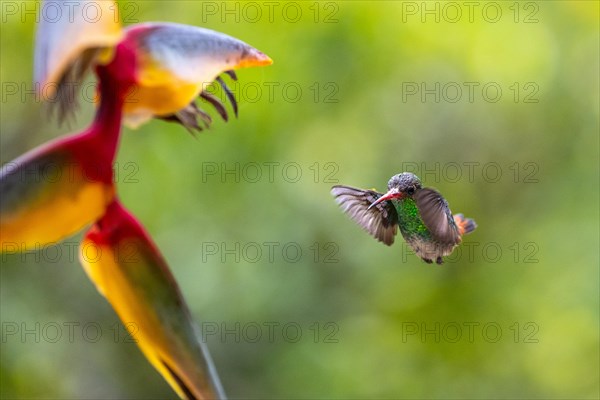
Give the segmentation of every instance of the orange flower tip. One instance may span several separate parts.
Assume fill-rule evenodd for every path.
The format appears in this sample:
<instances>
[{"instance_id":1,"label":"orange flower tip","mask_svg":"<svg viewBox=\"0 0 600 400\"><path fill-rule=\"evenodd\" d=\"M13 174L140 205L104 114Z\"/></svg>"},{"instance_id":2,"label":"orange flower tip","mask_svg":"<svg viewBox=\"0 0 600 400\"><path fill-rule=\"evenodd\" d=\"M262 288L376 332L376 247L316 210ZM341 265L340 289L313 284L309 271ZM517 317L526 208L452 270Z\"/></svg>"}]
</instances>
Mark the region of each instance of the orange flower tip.
<instances>
[{"instance_id":1,"label":"orange flower tip","mask_svg":"<svg viewBox=\"0 0 600 400\"><path fill-rule=\"evenodd\" d=\"M272 64L273 60L268 56L262 52L255 49L250 49L247 53L240 61L236 67L237 68L241 68L263 66L267 66Z\"/></svg>"}]
</instances>

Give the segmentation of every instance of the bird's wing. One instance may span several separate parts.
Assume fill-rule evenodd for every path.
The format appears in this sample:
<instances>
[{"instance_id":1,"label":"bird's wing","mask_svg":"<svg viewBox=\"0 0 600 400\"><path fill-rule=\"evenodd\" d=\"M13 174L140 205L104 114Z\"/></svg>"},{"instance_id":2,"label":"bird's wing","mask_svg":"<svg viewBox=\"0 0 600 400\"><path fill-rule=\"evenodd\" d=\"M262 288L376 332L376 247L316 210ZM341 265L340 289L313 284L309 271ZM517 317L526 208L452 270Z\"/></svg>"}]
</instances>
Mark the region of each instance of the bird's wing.
<instances>
[{"instance_id":1,"label":"bird's wing","mask_svg":"<svg viewBox=\"0 0 600 400\"><path fill-rule=\"evenodd\" d=\"M130 48L136 49L136 87L132 94L135 98L125 102L124 116L127 124L134 127L155 116L177 121L177 113L185 109L194 110L188 106L200 95L214 105L225 120L227 117L225 109L216 97L210 95L206 90L222 73L228 72L234 77L233 70L246 67L268 65L273 62L268 56L242 41L222 33L207 29L173 23L157 23L153 22L133 25L125 29L125 37L123 41ZM229 100L234 96L221 79L220 82ZM237 114L237 106L233 100L234 110Z\"/></svg>"},{"instance_id":2,"label":"bird's wing","mask_svg":"<svg viewBox=\"0 0 600 400\"><path fill-rule=\"evenodd\" d=\"M110 1L99 1L85 0L76 2L64 0L43 1L36 33L34 64L34 78L39 95L59 107L60 118L67 116L76 105L72 92L78 88L74 87L81 82L93 61L103 56L108 58L107 48L112 48L121 38L123 33L119 22L116 2Z\"/></svg>"},{"instance_id":3,"label":"bird's wing","mask_svg":"<svg viewBox=\"0 0 600 400\"><path fill-rule=\"evenodd\" d=\"M340 185L332 187L331 192L337 202L345 213L348 215L364 229L378 240L388 245L392 244L398 228L398 217L394 205L389 201L384 201L369 209L372 203L383 195L373 190L364 190Z\"/></svg>"},{"instance_id":4,"label":"bird's wing","mask_svg":"<svg viewBox=\"0 0 600 400\"><path fill-rule=\"evenodd\" d=\"M106 213L85 236L80 247L80 259L88 276L113 307L132 337L151 364L159 371L181 398L206 399L225 398L216 373L204 343L198 335L188 307L166 262L144 229L130 213L116 201L109 206Z\"/></svg>"},{"instance_id":5,"label":"bird's wing","mask_svg":"<svg viewBox=\"0 0 600 400\"><path fill-rule=\"evenodd\" d=\"M446 244L458 244L460 241L460 235L452 217L448 204L441 194L435 190L428 188L424 188L415 193L414 198L423 222L430 232L438 242Z\"/></svg>"}]
</instances>

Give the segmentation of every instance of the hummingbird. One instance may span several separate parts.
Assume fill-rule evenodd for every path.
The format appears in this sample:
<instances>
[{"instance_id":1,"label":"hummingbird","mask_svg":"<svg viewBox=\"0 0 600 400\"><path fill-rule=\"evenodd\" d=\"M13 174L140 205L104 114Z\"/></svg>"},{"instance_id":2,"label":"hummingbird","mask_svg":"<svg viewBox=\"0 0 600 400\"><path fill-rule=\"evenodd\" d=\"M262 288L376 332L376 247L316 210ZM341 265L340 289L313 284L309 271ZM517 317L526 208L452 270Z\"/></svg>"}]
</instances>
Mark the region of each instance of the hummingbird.
<instances>
[{"instance_id":1,"label":"hummingbird","mask_svg":"<svg viewBox=\"0 0 600 400\"><path fill-rule=\"evenodd\" d=\"M388 180L388 192L383 194L373 190L366 190L340 185L332 186L331 193L344 212L364 229L378 240L389 246L393 243L399 227L404 239L417 255L428 263L444 264L442 257L451 254L454 248L461 242L462 236L473 231L477 226L473 219L465 218L463 214L453 215L447 202L439 192L431 188L423 187L419 178L412 173L405 172L393 176Z\"/></svg>"}]
</instances>

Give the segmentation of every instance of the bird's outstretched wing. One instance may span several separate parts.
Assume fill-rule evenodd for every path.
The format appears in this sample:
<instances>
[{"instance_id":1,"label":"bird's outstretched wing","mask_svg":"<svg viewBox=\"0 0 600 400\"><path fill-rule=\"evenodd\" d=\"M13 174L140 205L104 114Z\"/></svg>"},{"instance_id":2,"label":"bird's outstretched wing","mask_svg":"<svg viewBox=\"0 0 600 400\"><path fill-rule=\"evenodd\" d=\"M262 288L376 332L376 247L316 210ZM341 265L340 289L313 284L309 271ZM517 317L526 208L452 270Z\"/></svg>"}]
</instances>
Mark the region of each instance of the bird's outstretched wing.
<instances>
[{"instance_id":1,"label":"bird's outstretched wing","mask_svg":"<svg viewBox=\"0 0 600 400\"><path fill-rule=\"evenodd\" d=\"M378 240L388 245L392 244L398 228L398 218L397 213L393 205L390 201L384 201L369 209L372 203L382 196L382 194L371 190L365 190L344 186L338 185L332 187L331 193L344 212L348 215L365 230Z\"/></svg>"},{"instance_id":2,"label":"bird's outstretched wing","mask_svg":"<svg viewBox=\"0 0 600 400\"><path fill-rule=\"evenodd\" d=\"M461 240L457 227L453 219L452 214L446 201L440 193L433 189L425 188L415 192L414 198L421 217L425 225L438 242L446 244L458 244Z\"/></svg>"}]
</instances>

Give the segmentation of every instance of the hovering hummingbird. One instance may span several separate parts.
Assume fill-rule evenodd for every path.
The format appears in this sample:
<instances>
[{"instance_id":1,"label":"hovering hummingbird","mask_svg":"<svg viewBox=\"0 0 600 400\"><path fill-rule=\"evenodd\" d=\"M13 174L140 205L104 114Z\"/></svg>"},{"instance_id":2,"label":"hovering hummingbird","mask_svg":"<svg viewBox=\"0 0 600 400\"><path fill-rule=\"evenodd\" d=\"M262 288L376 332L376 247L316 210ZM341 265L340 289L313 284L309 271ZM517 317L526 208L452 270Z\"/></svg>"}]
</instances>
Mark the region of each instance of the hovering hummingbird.
<instances>
[{"instance_id":1,"label":"hovering hummingbird","mask_svg":"<svg viewBox=\"0 0 600 400\"><path fill-rule=\"evenodd\" d=\"M331 192L345 213L379 241L387 245L391 245L399 227L403 237L416 254L426 262L431 263L435 260L438 265L443 263L442 257L451 254L453 250L461 241L463 235L472 232L477 226L474 220L467 218L462 214L453 215L446 201L440 193L430 188L423 188L420 179L412 173L405 172L394 176L388 181L388 192L383 194L373 190L365 190L339 185L333 186Z\"/></svg>"}]
</instances>

